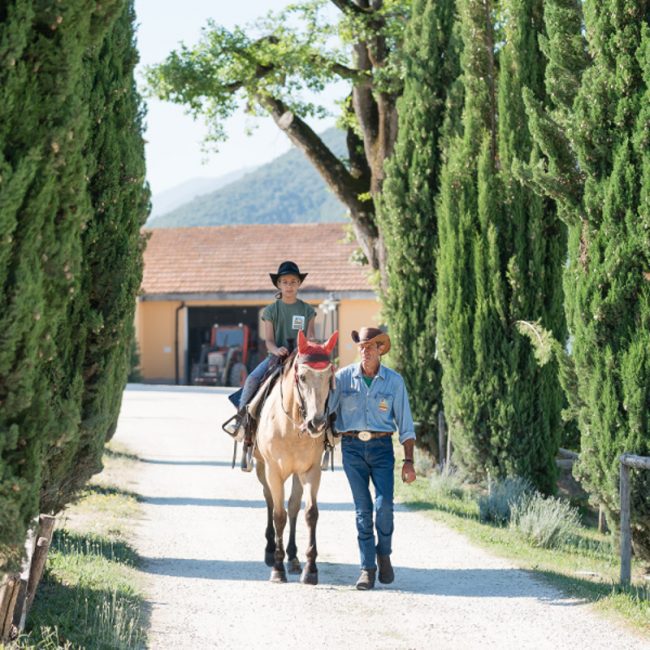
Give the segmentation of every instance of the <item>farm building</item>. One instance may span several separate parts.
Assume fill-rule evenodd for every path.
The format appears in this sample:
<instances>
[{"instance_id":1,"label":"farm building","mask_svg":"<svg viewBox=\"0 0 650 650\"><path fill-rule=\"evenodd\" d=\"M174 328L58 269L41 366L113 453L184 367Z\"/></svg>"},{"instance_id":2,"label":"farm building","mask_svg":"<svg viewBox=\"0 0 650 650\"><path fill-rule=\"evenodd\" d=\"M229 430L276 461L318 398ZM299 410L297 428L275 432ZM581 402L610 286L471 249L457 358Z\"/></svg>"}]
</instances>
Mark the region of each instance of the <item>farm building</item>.
<instances>
[{"instance_id":1,"label":"farm building","mask_svg":"<svg viewBox=\"0 0 650 650\"><path fill-rule=\"evenodd\" d=\"M269 277L283 260L292 260L308 275L300 291L300 298L317 308L316 337L326 339L335 328L341 334L337 352L340 366L352 362L356 357L356 349L350 338L350 331L365 325L377 325L379 302L367 279L367 269L349 260L357 244L346 242L345 225L340 223L316 223L311 224L218 226L150 230L145 254L144 277L136 313L136 334L140 355L140 371L145 382L154 383L191 384L204 345L209 343L213 326L244 326L250 334L250 347L246 365L250 368L266 353L259 335L261 309L274 300L274 288Z\"/></svg>"}]
</instances>

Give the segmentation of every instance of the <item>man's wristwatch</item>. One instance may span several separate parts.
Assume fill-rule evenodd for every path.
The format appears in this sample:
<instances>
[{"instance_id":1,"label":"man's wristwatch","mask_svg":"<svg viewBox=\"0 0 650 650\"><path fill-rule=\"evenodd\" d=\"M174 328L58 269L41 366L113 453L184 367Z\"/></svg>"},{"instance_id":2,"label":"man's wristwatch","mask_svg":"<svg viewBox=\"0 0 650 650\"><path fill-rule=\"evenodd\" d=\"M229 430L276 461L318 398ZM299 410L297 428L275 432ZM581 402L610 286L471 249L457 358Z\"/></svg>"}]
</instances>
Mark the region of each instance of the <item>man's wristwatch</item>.
<instances>
[{"instance_id":1,"label":"man's wristwatch","mask_svg":"<svg viewBox=\"0 0 650 650\"><path fill-rule=\"evenodd\" d=\"M406 459L406 457L403 461L403 463L409 463L413 464L413 459Z\"/></svg>"}]
</instances>

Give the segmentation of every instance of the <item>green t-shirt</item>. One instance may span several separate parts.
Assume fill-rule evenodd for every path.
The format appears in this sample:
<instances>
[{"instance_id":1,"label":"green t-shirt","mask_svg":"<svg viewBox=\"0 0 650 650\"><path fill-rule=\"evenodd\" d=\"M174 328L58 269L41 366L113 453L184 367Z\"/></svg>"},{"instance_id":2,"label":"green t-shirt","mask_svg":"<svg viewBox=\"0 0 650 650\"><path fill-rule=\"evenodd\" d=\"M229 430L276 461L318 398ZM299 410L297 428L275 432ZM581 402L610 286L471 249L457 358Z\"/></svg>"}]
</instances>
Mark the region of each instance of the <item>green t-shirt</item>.
<instances>
[{"instance_id":1,"label":"green t-shirt","mask_svg":"<svg viewBox=\"0 0 650 650\"><path fill-rule=\"evenodd\" d=\"M315 309L298 298L294 304L286 304L281 300L277 300L265 308L262 313L262 320L269 321L273 323L275 337L275 342L278 347L289 347L288 339L293 339L293 344L296 348L297 342L298 331L302 330L306 335L309 322L316 314Z\"/></svg>"}]
</instances>

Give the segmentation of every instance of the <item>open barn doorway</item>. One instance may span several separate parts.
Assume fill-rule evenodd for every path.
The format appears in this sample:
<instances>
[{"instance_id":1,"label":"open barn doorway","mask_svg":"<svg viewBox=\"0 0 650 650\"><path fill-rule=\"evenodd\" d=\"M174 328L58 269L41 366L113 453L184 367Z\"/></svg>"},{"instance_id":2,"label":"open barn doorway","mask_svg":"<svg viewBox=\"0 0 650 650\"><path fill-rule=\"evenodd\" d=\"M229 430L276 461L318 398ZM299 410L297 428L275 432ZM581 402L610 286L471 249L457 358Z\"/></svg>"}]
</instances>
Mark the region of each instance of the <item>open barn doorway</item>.
<instances>
[{"instance_id":1,"label":"open barn doorway","mask_svg":"<svg viewBox=\"0 0 650 650\"><path fill-rule=\"evenodd\" d=\"M202 347L210 342L211 333L214 325L229 327L241 325L245 325L250 333L246 363L246 367L249 372L256 366L266 353L263 341L258 330L259 322L259 313L263 306L253 306L244 307L226 306L205 306L188 308L188 336L186 372L185 383L192 384L192 369L200 360Z\"/></svg>"}]
</instances>

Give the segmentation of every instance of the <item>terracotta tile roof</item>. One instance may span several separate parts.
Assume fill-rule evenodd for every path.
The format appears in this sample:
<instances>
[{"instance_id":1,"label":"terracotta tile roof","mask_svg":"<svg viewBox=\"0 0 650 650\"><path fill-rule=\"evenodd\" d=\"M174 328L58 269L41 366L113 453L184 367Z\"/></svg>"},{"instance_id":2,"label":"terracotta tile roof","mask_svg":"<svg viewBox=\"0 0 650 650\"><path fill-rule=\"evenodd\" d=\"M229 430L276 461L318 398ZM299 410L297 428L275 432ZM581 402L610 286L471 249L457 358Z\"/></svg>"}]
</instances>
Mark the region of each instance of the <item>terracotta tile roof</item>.
<instances>
[{"instance_id":1,"label":"terracotta tile roof","mask_svg":"<svg viewBox=\"0 0 650 650\"><path fill-rule=\"evenodd\" d=\"M371 289L366 277L368 268L351 263L349 258L355 248L356 243L344 243L345 225L341 223L317 223L313 224L292 224L250 225L156 229L151 230L144 258L143 290L145 294L182 293L214 293L267 292L272 288L268 274L276 271L282 261L291 260L297 263L301 271L310 273L300 291L367 291Z\"/></svg>"}]
</instances>

